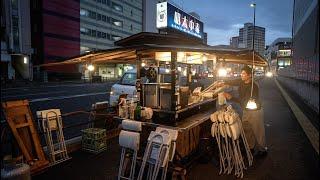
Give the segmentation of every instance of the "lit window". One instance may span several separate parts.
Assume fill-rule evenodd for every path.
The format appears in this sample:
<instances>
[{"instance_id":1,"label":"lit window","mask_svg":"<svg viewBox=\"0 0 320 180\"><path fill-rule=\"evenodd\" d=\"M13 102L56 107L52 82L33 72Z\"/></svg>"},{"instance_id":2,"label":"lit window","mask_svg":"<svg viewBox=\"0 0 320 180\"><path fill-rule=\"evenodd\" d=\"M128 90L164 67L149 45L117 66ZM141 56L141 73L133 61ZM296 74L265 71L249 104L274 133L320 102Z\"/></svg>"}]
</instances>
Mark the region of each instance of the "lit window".
<instances>
[{"instance_id":1,"label":"lit window","mask_svg":"<svg viewBox=\"0 0 320 180\"><path fill-rule=\"evenodd\" d=\"M84 52L89 50L89 47L81 46L80 48L81 52Z\"/></svg>"},{"instance_id":2,"label":"lit window","mask_svg":"<svg viewBox=\"0 0 320 180\"><path fill-rule=\"evenodd\" d=\"M115 26L122 27L122 21L114 21L113 23Z\"/></svg>"},{"instance_id":3,"label":"lit window","mask_svg":"<svg viewBox=\"0 0 320 180\"><path fill-rule=\"evenodd\" d=\"M123 12L123 10L122 6L113 2L112 3L112 8L116 10L116 11Z\"/></svg>"},{"instance_id":4,"label":"lit window","mask_svg":"<svg viewBox=\"0 0 320 180\"><path fill-rule=\"evenodd\" d=\"M117 41L121 39L121 37L116 35L112 35L112 40Z\"/></svg>"},{"instance_id":5,"label":"lit window","mask_svg":"<svg viewBox=\"0 0 320 180\"><path fill-rule=\"evenodd\" d=\"M88 16L89 14L88 10L84 9L80 9L80 15L83 16Z\"/></svg>"}]
</instances>

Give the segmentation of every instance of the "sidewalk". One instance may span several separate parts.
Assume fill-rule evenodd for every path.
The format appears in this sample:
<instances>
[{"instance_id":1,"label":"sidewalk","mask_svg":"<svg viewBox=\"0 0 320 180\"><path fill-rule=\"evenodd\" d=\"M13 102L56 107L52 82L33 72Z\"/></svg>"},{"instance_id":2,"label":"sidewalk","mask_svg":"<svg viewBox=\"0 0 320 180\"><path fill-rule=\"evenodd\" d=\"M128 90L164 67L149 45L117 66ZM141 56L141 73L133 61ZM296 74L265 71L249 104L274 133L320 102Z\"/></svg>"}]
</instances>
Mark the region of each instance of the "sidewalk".
<instances>
[{"instance_id":1,"label":"sidewalk","mask_svg":"<svg viewBox=\"0 0 320 180\"><path fill-rule=\"evenodd\" d=\"M320 174L319 163L319 157L306 136L284 98L283 98L279 89L276 85L273 79L264 79L259 82L260 86L261 98L263 101L267 143L269 150L268 155L263 158L255 159L253 166L247 169L244 173L244 179L256 180L257 179L318 179ZM108 148L105 152L95 155L80 151L75 152L71 154L72 158L69 162L64 163L51 168L42 174L33 177L33 179L101 179L105 180L117 178L120 154L120 149L117 138L108 143ZM196 163L189 173L189 179L193 180L232 179L236 179L234 175L218 175L219 168L212 162L205 164Z\"/></svg>"}]
</instances>

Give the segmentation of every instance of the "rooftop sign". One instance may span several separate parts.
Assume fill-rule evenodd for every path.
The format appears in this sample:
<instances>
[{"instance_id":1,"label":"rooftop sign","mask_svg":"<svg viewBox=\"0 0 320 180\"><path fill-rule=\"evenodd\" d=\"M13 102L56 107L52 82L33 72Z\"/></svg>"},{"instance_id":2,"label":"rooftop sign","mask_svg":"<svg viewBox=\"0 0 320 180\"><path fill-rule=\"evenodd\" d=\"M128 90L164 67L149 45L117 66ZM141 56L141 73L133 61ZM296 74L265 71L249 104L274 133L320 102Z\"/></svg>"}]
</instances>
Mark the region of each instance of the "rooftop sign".
<instances>
[{"instance_id":1,"label":"rooftop sign","mask_svg":"<svg viewBox=\"0 0 320 180\"><path fill-rule=\"evenodd\" d=\"M177 30L202 39L203 37L203 23L199 20L193 16L190 15L181 10L167 2L157 3L157 20L156 25L158 29L168 28Z\"/></svg>"}]
</instances>

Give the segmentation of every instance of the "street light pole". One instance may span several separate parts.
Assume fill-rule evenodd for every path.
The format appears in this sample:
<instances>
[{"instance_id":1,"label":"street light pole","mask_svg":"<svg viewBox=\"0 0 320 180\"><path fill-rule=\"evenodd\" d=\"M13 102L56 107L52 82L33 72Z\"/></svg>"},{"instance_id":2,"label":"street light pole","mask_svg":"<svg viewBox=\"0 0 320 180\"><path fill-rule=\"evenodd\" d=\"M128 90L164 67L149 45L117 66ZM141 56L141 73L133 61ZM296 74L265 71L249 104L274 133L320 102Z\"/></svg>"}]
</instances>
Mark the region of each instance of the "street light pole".
<instances>
[{"instance_id":1,"label":"street light pole","mask_svg":"<svg viewBox=\"0 0 320 180\"><path fill-rule=\"evenodd\" d=\"M255 13L256 5L257 4L253 3L249 5L254 8L253 21L253 27L252 44L252 53L253 55L252 60L253 58L252 62L251 83L251 93L249 101L247 103L246 108L248 109L255 110L257 109L257 105L255 101L252 96L253 96L253 89L254 73L254 62L255 58L254 54L255 56L254 46L255 42L254 44L255 32Z\"/></svg>"},{"instance_id":2,"label":"street light pole","mask_svg":"<svg viewBox=\"0 0 320 180\"><path fill-rule=\"evenodd\" d=\"M253 30L252 45L253 58L252 65L252 80L251 84L252 82L251 89L251 97L252 99L253 91L253 87L254 73L254 69L255 51L254 46L255 48L255 15L256 5L257 4L253 3L252 2L251 7L253 7L254 11L253 18Z\"/></svg>"}]
</instances>

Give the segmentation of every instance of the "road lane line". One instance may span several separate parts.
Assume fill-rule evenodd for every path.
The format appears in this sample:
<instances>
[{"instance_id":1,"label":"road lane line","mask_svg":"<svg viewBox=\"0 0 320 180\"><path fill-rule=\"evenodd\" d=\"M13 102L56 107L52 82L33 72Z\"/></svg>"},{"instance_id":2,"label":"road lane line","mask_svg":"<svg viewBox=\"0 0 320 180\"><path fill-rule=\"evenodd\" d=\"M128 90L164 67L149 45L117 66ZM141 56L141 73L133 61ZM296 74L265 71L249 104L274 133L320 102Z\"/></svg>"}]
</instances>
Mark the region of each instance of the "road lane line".
<instances>
[{"instance_id":1,"label":"road lane line","mask_svg":"<svg viewBox=\"0 0 320 180\"><path fill-rule=\"evenodd\" d=\"M286 101L288 102L289 106L294 114L300 125L304 131L307 136L313 147L319 155L319 133L316 128L312 125L310 121L304 114L287 93L282 87L277 80L278 79L274 79L276 84L277 85Z\"/></svg>"},{"instance_id":2,"label":"road lane line","mask_svg":"<svg viewBox=\"0 0 320 180\"><path fill-rule=\"evenodd\" d=\"M54 97L42 98L29 100L29 102L34 102L49 101L54 100L67 99L79 97L90 96L96 95L107 94L111 92L100 92L98 93L94 93L80 94L76 95L64 96Z\"/></svg>"},{"instance_id":3,"label":"road lane line","mask_svg":"<svg viewBox=\"0 0 320 180\"><path fill-rule=\"evenodd\" d=\"M55 91L57 92L53 92L47 93L49 92L38 93L26 94L14 95L10 95L8 96L4 95L3 98L15 97L24 96L40 95L47 94L54 94L66 92L67 91Z\"/></svg>"},{"instance_id":4,"label":"road lane line","mask_svg":"<svg viewBox=\"0 0 320 180\"><path fill-rule=\"evenodd\" d=\"M74 84L66 85L68 84L57 85L47 86L43 85L35 86L26 86L22 87L10 88L4 88L2 89L1 87L1 91L5 91L18 89L22 90L21 89L27 90L26 89L36 88L43 87L47 88L56 87L72 87L83 86L87 86L91 84L89 83L84 83L80 84ZM113 82L109 82L101 83L92 83L92 85L102 85L109 84L113 84L117 81Z\"/></svg>"}]
</instances>

